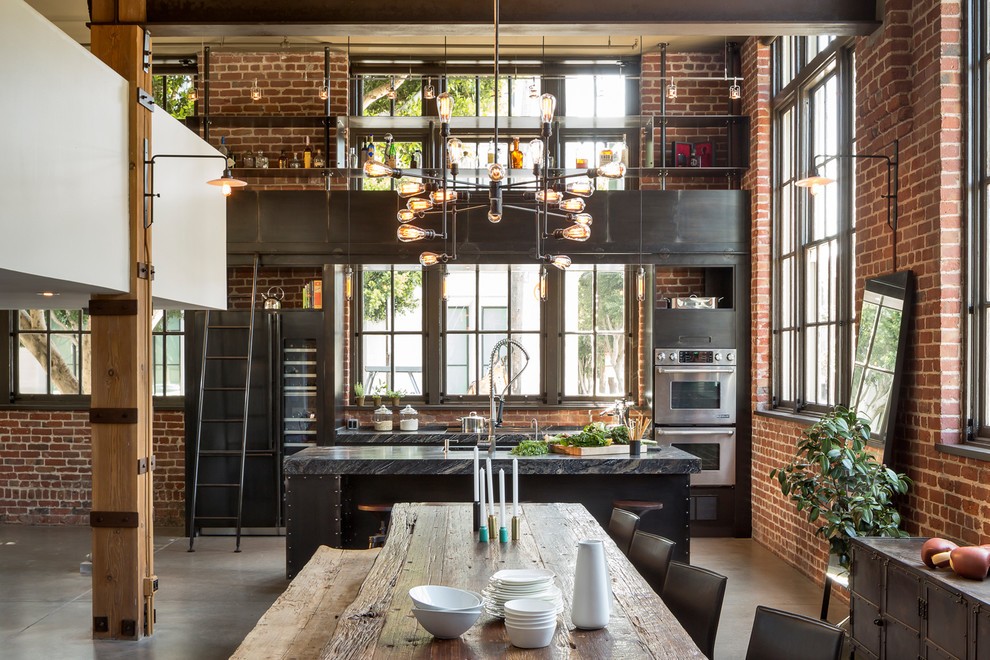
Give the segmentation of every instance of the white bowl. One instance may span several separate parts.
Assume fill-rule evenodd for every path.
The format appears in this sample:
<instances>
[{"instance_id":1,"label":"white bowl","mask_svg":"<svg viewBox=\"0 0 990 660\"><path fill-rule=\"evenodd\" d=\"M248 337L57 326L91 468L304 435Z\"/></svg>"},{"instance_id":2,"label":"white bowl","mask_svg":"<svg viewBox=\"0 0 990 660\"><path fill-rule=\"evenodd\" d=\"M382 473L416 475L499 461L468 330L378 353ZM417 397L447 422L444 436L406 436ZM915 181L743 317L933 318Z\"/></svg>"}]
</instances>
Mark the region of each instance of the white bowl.
<instances>
[{"instance_id":1,"label":"white bowl","mask_svg":"<svg viewBox=\"0 0 990 660\"><path fill-rule=\"evenodd\" d=\"M461 611L476 610L480 612L482 605L482 599L478 594L468 591L451 587L436 585L424 585L411 588L409 594L418 609L425 610L450 611Z\"/></svg>"},{"instance_id":2,"label":"white bowl","mask_svg":"<svg viewBox=\"0 0 990 660\"><path fill-rule=\"evenodd\" d=\"M550 613L556 613L555 603L541 599L531 598L521 598L506 601L503 606L506 614L510 613L524 615L542 615Z\"/></svg>"},{"instance_id":3,"label":"white bowl","mask_svg":"<svg viewBox=\"0 0 990 660\"><path fill-rule=\"evenodd\" d=\"M449 611L425 610L413 608L413 613L420 625L435 637L441 639L452 639L460 636L474 625L481 615L481 611Z\"/></svg>"},{"instance_id":4,"label":"white bowl","mask_svg":"<svg viewBox=\"0 0 990 660\"><path fill-rule=\"evenodd\" d=\"M548 646L551 642L556 630L556 621L551 625L546 627L533 629L529 628L522 628L506 624L506 628L510 642L515 646L522 648L542 648Z\"/></svg>"},{"instance_id":5,"label":"white bowl","mask_svg":"<svg viewBox=\"0 0 990 660\"><path fill-rule=\"evenodd\" d=\"M556 626L556 620L552 620L548 622L533 623L531 624L506 621L504 625L518 629L537 630L542 630L549 627L552 628Z\"/></svg>"}]
</instances>

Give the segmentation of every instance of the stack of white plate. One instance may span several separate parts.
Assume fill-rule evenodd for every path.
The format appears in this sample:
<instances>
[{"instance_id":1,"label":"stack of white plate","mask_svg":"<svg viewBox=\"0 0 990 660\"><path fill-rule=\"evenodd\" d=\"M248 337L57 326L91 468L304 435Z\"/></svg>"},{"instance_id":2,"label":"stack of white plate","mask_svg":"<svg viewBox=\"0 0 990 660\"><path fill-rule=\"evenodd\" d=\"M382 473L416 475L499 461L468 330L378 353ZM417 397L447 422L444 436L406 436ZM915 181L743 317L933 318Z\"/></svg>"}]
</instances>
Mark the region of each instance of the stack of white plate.
<instances>
[{"instance_id":1,"label":"stack of white plate","mask_svg":"<svg viewBox=\"0 0 990 660\"><path fill-rule=\"evenodd\" d=\"M504 603L516 599L533 599L545 601L551 604L555 615L563 611L563 601L560 589L554 584L555 574L548 569L504 569L497 572L491 577L488 585L482 592L485 598L485 609L490 615L501 618L505 617Z\"/></svg>"},{"instance_id":2,"label":"stack of white plate","mask_svg":"<svg viewBox=\"0 0 990 660\"><path fill-rule=\"evenodd\" d=\"M504 605L505 619L505 625L511 644L521 648L541 648L550 644L556 629L558 613L553 603L543 600L529 598L508 600Z\"/></svg>"}]
</instances>

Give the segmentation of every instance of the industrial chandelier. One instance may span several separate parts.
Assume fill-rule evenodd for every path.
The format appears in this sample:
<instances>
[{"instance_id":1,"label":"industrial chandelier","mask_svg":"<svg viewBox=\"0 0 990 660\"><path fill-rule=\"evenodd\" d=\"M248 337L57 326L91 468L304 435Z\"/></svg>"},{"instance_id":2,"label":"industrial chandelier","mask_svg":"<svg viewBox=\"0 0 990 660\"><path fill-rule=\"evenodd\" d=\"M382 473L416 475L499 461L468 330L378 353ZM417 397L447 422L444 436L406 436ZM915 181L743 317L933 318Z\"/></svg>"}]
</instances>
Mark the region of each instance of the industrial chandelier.
<instances>
[{"instance_id":1,"label":"industrial chandelier","mask_svg":"<svg viewBox=\"0 0 990 660\"><path fill-rule=\"evenodd\" d=\"M487 167L487 183L458 180L459 162L463 153L463 142L450 134L450 124L454 99L446 90L436 96L441 135L446 153L441 167L407 174L374 158L364 163L364 176L371 178L391 177L398 180L396 191L407 203L397 214L397 238L404 243L425 240L450 241L450 252L423 251L418 259L425 268L457 259L457 213L487 207L487 220L492 223L501 223L504 210L511 209L534 214L536 229L536 259L542 263L541 284L545 283L546 264L563 270L571 265L571 258L564 254L552 254L545 248L548 239L587 241L591 235L592 216L585 212L585 199L594 193L594 177L616 179L624 177L626 166L621 160L615 160L595 168L570 174L551 167L549 149L556 98L548 92L539 97L541 128L540 137L529 142L528 151L533 162L532 179L508 182L508 169L499 162L498 148L499 82L499 0L494 0L494 159ZM439 230L424 228L412 223L438 216L441 221ZM563 220L566 225L550 229L550 218ZM545 286L541 286L541 298L545 298Z\"/></svg>"}]
</instances>

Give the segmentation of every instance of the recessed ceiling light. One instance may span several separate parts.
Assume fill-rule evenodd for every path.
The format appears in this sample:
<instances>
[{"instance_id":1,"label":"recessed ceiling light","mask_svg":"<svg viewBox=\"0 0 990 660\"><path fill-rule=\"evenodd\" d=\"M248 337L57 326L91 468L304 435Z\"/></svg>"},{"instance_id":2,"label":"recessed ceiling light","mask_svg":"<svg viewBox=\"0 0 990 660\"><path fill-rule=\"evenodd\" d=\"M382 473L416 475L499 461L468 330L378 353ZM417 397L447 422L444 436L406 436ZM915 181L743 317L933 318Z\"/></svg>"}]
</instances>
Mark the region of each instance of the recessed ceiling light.
<instances>
[{"instance_id":1,"label":"recessed ceiling light","mask_svg":"<svg viewBox=\"0 0 990 660\"><path fill-rule=\"evenodd\" d=\"M59 293L48 291L42 291L44 292L39 292L37 295L44 297L54 297L60 295Z\"/></svg>"}]
</instances>

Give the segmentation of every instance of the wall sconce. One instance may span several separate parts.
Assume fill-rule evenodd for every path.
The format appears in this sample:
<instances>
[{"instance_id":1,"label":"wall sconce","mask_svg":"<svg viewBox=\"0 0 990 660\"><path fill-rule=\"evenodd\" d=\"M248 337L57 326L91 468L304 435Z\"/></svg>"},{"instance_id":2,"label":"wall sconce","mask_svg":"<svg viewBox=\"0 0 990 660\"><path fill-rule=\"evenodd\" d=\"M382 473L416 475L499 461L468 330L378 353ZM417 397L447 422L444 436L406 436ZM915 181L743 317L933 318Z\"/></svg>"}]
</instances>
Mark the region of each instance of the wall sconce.
<instances>
[{"instance_id":1,"label":"wall sconce","mask_svg":"<svg viewBox=\"0 0 990 660\"><path fill-rule=\"evenodd\" d=\"M345 300L349 302L353 297L353 271L352 267L348 265L345 270L344 281L344 290Z\"/></svg>"},{"instance_id":2,"label":"wall sconce","mask_svg":"<svg viewBox=\"0 0 990 660\"><path fill-rule=\"evenodd\" d=\"M737 100L741 99L741 85L734 78L732 83L729 87L728 93L730 100Z\"/></svg>"},{"instance_id":3,"label":"wall sconce","mask_svg":"<svg viewBox=\"0 0 990 660\"><path fill-rule=\"evenodd\" d=\"M423 89L423 95L424 99L431 100L435 98L436 94L435 88L431 82L427 82L427 83Z\"/></svg>"},{"instance_id":4,"label":"wall sconce","mask_svg":"<svg viewBox=\"0 0 990 660\"><path fill-rule=\"evenodd\" d=\"M643 303L646 299L646 278L644 266L640 266L636 273L636 290L637 300Z\"/></svg>"},{"instance_id":5,"label":"wall sconce","mask_svg":"<svg viewBox=\"0 0 990 660\"><path fill-rule=\"evenodd\" d=\"M672 79L671 81L666 87L666 96L668 100L675 100L677 96L678 91L675 83Z\"/></svg>"},{"instance_id":6,"label":"wall sconce","mask_svg":"<svg viewBox=\"0 0 990 660\"><path fill-rule=\"evenodd\" d=\"M884 161L886 166L886 192L880 196L887 201L887 226L892 230L892 253L893 273L897 268L897 252L898 202L899 181L898 176L899 154L899 141L896 139L884 146L884 150L891 147L892 155L880 154L817 154L812 158L814 174L795 182L795 186L809 189L809 194L816 195L825 186L835 182L835 180L818 173L822 167L833 160L842 159L868 159Z\"/></svg>"},{"instance_id":7,"label":"wall sconce","mask_svg":"<svg viewBox=\"0 0 990 660\"><path fill-rule=\"evenodd\" d=\"M197 89L194 83L188 95L188 99L194 102L198 100L198 96Z\"/></svg>"},{"instance_id":8,"label":"wall sconce","mask_svg":"<svg viewBox=\"0 0 990 660\"><path fill-rule=\"evenodd\" d=\"M322 86L319 91L319 98L325 101L329 99L329 91L328 80L324 80L324 84Z\"/></svg>"},{"instance_id":9,"label":"wall sconce","mask_svg":"<svg viewBox=\"0 0 990 660\"><path fill-rule=\"evenodd\" d=\"M222 159L224 163L224 168L220 177L207 181L207 184L221 187L221 192L225 197L231 195L232 189L247 186L246 182L233 177L230 168L226 167L227 156L219 154L157 154L144 162L147 169L147 175L145 179L145 187L144 196L151 199L145 215L144 226L148 229L153 223L154 198L161 196L154 192L154 167L156 159L163 158L206 159ZM147 151L147 139L144 147Z\"/></svg>"},{"instance_id":10,"label":"wall sconce","mask_svg":"<svg viewBox=\"0 0 990 660\"><path fill-rule=\"evenodd\" d=\"M250 98L254 101L258 101L262 99L262 94L260 89L257 83L257 79L255 79L254 84L250 91Z\"/></svg>"}]
</instances>

